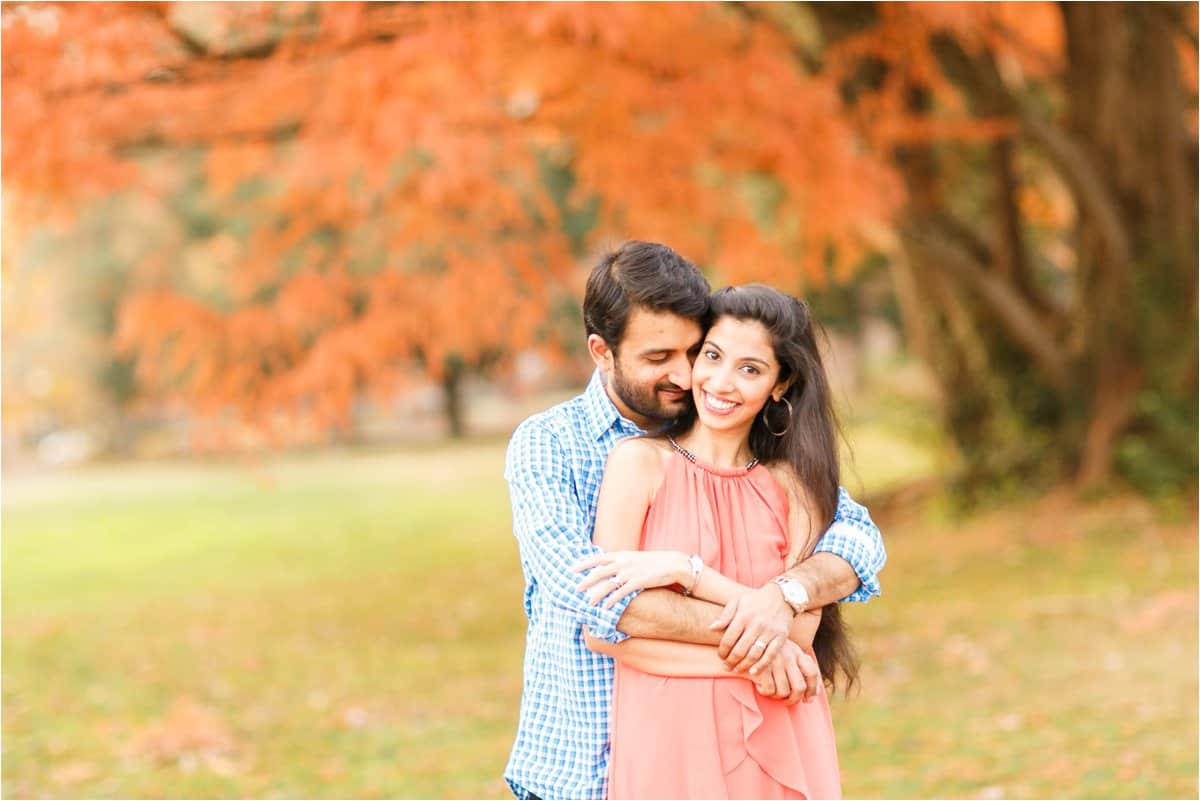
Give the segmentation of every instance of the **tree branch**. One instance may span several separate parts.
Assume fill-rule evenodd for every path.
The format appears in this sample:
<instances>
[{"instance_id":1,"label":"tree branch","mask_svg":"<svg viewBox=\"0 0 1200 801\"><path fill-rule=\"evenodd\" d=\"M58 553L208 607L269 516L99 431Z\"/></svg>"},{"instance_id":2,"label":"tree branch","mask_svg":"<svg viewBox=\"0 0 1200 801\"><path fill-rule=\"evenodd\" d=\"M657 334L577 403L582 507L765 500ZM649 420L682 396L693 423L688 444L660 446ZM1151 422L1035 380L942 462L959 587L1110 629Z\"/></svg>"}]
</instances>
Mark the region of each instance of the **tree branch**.
<instances>
[{"instance_id":1,"label":"tree branch","mask_svg":"<svg viewBox=\"0 0 1200 801\"><path fill-rule=\"evenodd\" d=\"M964 280L999 318L1011 336L1030 354L1039 370L1050 385L1061 392L1069 387L1070 364L1064 351L1056 345L1053 333L1045 327L1028 302L1013 288L972 257L967 250L926 225L913 224L908 227L907 234L934 258L934 262L939 268Z\"/></svg>"},{"instance_id":2,"label":"tree branch","mask_svg":"<svg viewBox=\"0 0 1200 801\"><path fill-rule=\"evenodd\" d=\"M944 69L969 90L970 95L984 104L981 110L987 113L1004 112L1017 118L1028 141L1042 151L1070 188L1080 209L1093 219L1117 263L1128 263L1132 250L1130 237L1117 201L1089 154L1066 132L1050 124L1024 102L1005 82L992 62L973 58L950 36L935 37L932 47Z\"/></svg>"}]
</instances>

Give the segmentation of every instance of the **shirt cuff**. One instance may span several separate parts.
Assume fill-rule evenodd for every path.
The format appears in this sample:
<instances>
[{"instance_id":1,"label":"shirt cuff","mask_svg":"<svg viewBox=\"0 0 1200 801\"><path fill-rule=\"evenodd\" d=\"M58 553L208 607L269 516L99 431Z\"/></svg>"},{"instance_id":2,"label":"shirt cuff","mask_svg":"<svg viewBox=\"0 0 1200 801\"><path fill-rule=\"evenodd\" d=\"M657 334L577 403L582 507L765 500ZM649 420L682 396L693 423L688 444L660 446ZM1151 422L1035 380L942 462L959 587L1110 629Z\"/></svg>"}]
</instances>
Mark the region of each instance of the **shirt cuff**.
<instances>
[{"instance_id":1,"label":"shirt cuff","mask_svg":"<svg viewBox=\"0 0 1200 801\"><path fill-rule=\"evenodd\" d=\"M864 602L881 595L881 587L878 579L877 572L873 572L861 553L850 555L836 546L842 543L853 542L862 535L853 525L841 522L834 522L816 546L815 552L826 552L831 553L845 560L854 570L860 581L860 586L848 596L843 598L838 602Z\"/></svg>"},{"instance_id":2,"label":"shirt cuff","mask_svg":"<svg viewBox=\"0 0 1200 801\"><path fill-rule=\"evenodd\" d=\"M631 593L619 601L611 608L605 608L601 606L589 605L587 610L584 614L583 623L587 630L595 639L614 644L624 641L628 636L617 629L618 622L631 601L640 594L640 590Z\"/></svg>"}]
</instances>

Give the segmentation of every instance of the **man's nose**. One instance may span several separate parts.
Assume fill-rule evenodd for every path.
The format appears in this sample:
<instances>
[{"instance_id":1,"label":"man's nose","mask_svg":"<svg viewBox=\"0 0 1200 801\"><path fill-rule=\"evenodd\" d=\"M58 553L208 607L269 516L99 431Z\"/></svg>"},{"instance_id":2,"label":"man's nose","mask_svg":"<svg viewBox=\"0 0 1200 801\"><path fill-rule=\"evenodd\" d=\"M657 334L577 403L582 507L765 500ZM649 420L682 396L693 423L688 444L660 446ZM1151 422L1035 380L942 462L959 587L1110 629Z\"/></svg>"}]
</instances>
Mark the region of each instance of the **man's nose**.
<instances>
[{"instance_id":1,"label":"man's nose","mask_svg":"<svg viewBox=\"0 0 1200 801\"><path fill-rule=\"evenodd\" d=\"M691 382L692 366L686 357L681 357L673 361L670 372L668 374L668 380L681 389L687 390L691 388Z\"/></svg>"}]
</instances>

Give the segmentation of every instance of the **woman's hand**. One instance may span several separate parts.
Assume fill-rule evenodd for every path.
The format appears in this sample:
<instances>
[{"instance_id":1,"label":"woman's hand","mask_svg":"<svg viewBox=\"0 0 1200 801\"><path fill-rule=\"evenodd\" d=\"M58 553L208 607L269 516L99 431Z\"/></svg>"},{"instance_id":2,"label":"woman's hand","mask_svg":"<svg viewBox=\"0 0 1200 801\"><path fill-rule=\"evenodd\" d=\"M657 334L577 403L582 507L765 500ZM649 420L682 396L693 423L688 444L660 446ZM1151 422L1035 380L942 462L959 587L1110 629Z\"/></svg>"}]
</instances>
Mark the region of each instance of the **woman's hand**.
<instances>
[{"instance_id":1,"label":"woman's hand","mask_svg":"<svg viewBox=\"0 0 1200 801\"><path fill-rule=\"evenodd\" d=\"M668 586L678 583L687 584L692 574L689 555L676 551L614 551L596 554L573 565L571 570L579 572L593 568L577 587L579 591L590 590L588 597L589 603L597 605L604 599L603 607L610 608L630 593L643 589Z\"/></svg>"}]
</instances>

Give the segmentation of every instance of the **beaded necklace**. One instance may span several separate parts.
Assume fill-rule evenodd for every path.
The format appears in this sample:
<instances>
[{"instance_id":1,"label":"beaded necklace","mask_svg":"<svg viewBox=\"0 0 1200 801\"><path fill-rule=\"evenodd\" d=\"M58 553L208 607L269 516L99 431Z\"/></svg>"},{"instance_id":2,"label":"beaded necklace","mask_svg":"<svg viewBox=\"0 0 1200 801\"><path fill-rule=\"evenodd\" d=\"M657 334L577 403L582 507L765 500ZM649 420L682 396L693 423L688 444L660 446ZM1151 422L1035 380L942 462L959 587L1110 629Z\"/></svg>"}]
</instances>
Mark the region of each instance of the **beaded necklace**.
<instances>
[{"instance_id":1,"label":"beaded necklace","mask_svg":"<svg viewBox=\"0 0 1200 801\"><path fill-rule=\"evenodd\" d=\"M669 436L667 438L673 448L687 459L695 465L697 462L697 457L691 452L679 445L673 437ZM753 469L758 463L758 459L754 458L742 469L747 472Z\"/></svg>"}]
</instances>

